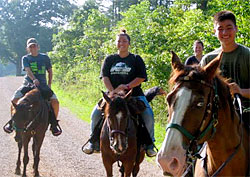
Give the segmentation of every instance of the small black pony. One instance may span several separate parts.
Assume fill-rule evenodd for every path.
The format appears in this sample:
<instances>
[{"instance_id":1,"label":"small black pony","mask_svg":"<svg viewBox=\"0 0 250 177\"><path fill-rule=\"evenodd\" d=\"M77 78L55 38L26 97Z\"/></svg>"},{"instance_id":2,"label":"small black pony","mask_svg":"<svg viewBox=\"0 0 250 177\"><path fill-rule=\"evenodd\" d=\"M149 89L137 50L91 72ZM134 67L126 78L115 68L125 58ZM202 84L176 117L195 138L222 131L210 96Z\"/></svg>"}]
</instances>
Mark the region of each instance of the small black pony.
<instances>
[{"instance_id":1,"label":"small black pony","mask_svg":"<svg viewBox=\"0 0 250 177\"><path fill-rule=\"evenodd\" d=\"M34 168L34 176L39 176L38 166L40 159L39 154L40 156L40 149L42 145L45 135L45 133L48 127L49 115L49 106L47 101L43 99L39 90L36 88L27 93L24 97L19 100L17 104L12 103L12 109L11 114L12 116L13 126L16 132L15 140L17 141L18 145L18 160L17 160L15 173L20 175L20 167L21 163L20 159L22 146L24 149L24 154L23 161L24 165L23 170L23 177L26 176L26 168L29 161L28 152L28 144L32 136L33 138L33 143L32 147L34 159L33 170Z\"/></svg>"},{"instance_id":2,"label":"small black pony","mask_svg":"<svg viewBox=\"0 0 250 177\"><path fill-rule=\"evenodd\" d=\"M132 98L130 96L132 92L131 90L129 93L121 95L116 95L111 98L103 92L103 96L107 103L104 113L104 117L105 119L100 138L100 146L102 154L102 159L106 170L107 176L112 176L112 165L117 161L122 162L121 175L127 177L131 175L136 176L139 171L139 164L143 161L145 154L145 150L138 145L137 138L137 130L136 125L132 117L131 109L129 109L129 103ZM141 106L137 106L138 109Z\"/></svg>"}]
</instances>

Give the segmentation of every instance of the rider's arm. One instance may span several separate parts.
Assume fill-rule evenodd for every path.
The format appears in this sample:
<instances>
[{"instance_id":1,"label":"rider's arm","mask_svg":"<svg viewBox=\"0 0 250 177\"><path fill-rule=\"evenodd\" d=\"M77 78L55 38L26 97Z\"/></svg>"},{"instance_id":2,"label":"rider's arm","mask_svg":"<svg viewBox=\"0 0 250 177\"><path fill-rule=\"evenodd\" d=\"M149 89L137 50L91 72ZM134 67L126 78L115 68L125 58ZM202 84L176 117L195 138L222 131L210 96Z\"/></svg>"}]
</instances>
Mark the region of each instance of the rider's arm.
<instances>
[{"instance_id":1,"label":"rider's arm","mask_svg":"<svg viewBox=\"0 0 250 177\"><path fill-rule=\"evenodd\" d=\"M107 77L103 77L102 79L105 86L108 90L110 92L114 90L114 89L111 83L109 78Z\"/></svg>"},{"instance_id":2,"label":"rider's arm","mask_svg":"<svg viewBox=\"0 0 250 177\"><path fill-rule=\"evenodd\" d=\"M31 67L25 67L25 70L28 76L31 80L35 80L36 79L33 73L30 68Z\"/></svg>"},{"instance_id":3,"label":"rider's arm","mask_svg":"<svg viewBox=\"0 0 250 177\"><path fill-rule=\"evenodd\" d=\"M135 87L141 84L145 79L146 78L140 78L138 77L136 78L126 85L126 87L130 89Z\"/></svg>"},{"instance_id":4,"label":"rider's arm","mask_svg":"<svg viewBox=\"0 0 250 177\"><path fill-rule=\"evenodd\" d=\"M50 69L46 70L48 71L48 85L51 89L52 80L53 76L53 72L51 67Z\"/></svg>"},{"instance_id":5,"label":"rider's arm","mask_svg":"<svg viewBox=\"0 0 250 177\"><path fill-rule=\"evenodd\" d=\"M250 89L240 89L240 92L243 97L250 99Z\"/></svg>"}]
</instances>

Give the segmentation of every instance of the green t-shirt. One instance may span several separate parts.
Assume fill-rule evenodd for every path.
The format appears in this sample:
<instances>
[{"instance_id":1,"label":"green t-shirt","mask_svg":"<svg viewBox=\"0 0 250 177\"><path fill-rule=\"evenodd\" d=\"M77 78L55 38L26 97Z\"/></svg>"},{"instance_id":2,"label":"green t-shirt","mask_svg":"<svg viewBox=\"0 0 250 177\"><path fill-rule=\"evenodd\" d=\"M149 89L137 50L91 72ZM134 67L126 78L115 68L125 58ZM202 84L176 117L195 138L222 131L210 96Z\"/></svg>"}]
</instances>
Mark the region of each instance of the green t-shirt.
<instances>
[{"instance_id":1,"label":"green t-shirt","mask_svg":"<svg viewBox=\"0 0 250 177\"><path fill-rule=\"evenodd\" d=\"M223 52L223 54L220 67L222 76L233 79L232 80L232 82L236 82L240 87L241 88L246 89L250 88L250 48L247 47L240 44L238 44L238 46L234 51L230 52ZM201 66L205 66L207 64L218 55L221 50L221 48L219 48L205 55L202 59L200 63ZM244 106L246 107L250 107L250 100L246 98L243 98L242 101Z\"/></svg>"}]
</instances>

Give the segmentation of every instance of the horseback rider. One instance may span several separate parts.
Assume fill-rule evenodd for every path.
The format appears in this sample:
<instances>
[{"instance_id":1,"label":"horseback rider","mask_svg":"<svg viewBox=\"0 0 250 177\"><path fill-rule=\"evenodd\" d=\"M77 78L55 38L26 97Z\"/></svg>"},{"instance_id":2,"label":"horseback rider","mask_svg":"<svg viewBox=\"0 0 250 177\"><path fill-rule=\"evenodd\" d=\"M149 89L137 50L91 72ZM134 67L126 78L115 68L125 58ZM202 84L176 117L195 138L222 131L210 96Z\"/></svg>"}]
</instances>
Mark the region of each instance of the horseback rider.
<instances>
[{"instance_id":1,"label":"horseback rider","mask_svg":"<svg viewBox=\"0 0 250 177\"><path fill-rule=\"evenodd\" d=\"M141 83L147 81L147 77L145 65L142 59L139 55L135 55L129 52L130 38L124 29L120 34L117 35L116 44L118 50L118 54L111 55L106 58L102 66L100 77L102 78L102 80L110 95L123 91L133 89L132 96L137 99L143 101L146 106L145 111L141 115L147 129L153 142L155 141L154 134L154 117L152 109L147 101L141 88ZM98 108L97 104L91 114L91 134L93 134L94 130L100 119L102 119L102 112ZM83 152L87 154L91 154L94 152L99 152L99 143L98 141L95 143L89 142L88 145L83 148ZM149 157L153 157L157 154L154 150L154 145L152 144L146 147L146 152Z\"/></svg>"},{"instance_id":2,"label":"horseback rider","mask_svg":"<svg viewBox=\"0 0 250 177\"><path fill-rule=\"evenodd\" d=\"M17 104L19 99L24 96L24 88L31 84L36 86L37 87L44 88L48 87L51 88L53 74L50 59L47 55L40 53L39 52L39 46L37 41L35 38L31 38L27 40L27 47L26 47L28 54L22 57L22 66L24 71L26 71L26 75L23 82L23 85L16 90L12 98L12 103L13 103ZM50 103L52 108L54 112L54 116L50 116L51 130L53 135L56 136L60 135L62 131L61 130L56 119L57 119L59 111L59 102L55 94L53 92L53 94L50 98ZM4 131L8 133L9 133L13 132L13 128L12 121L11 119L4 127ZM47 84L46 74L46 70L48 73L48 82Z\"/></svg>"},{"instance_id":3,"label":"horseback rider","mask_svg":"<svg viewBox=\"0 0 250 177\"><path fill-rule=\"evenodd\" d=\"M241 44L236 43L235 39L238 28L236 24L236 18L234 14L230 11L221 11L216 13L214 17L214 31L216 36L220 42L221 46L217 49L211 52L204 56L200 62L201 66L205 66L207 64L219 54L219 52L223 51L223 54L220 66L221 73L224 77L229 78L234 82L229 84L230 90L232 95L239 94L241 97L243 109L243 120L249 129L250 123L250 86L249 82L250 78L250 48L247 47Z\"/></svg>"}]
</instances>

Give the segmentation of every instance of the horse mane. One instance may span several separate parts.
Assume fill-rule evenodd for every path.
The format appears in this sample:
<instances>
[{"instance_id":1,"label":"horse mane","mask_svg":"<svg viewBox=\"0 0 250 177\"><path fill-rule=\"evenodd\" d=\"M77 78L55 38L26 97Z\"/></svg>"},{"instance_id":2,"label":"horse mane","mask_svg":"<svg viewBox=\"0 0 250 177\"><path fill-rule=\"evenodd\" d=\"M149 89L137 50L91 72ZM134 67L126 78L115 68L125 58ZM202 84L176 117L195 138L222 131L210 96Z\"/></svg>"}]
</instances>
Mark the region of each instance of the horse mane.
<instances>
[{"instance_id":1,"label":"horse mane","mask_svg":"<svg viewBox=\"0 0 250 177\"><path fill-rule=\"evenodd\" d=\"M129 110L131 114L131 115L136 116L138 114L142 113L146 108L146 107L143 101L135 99L136 98L130 97L125 100L124 99L125 95L126 96L125 92L118 92L120 93L116 93L109 98L113 101L111 103L106 105L105 107L105 111L104 111L107 116L107 113L112 111L112 109L117 111L126 108L126 103L127 105Z\"/></svg>"},{"instance_id":2,"label":"horse mane","mask_svg":"<svg viewBox=\"0 0 250 177\"><path fill-rule=\"evenodd\" d=\"M169 82L170 87L172 88L174 84L175 84L180 80L178 79L182 78L188 75L190 80L203 80L207 82L211 82L208 76L203 68L199 65L185 65L183 69L179 70L178 69L174 69L171 74ZM234 115L233 111L234 109L232 98L229 87L229 81L231 80L224 77L220 74L221 72L218 68L217 71L213 79L215 79L217 82L217 89L219 97L223 97L219 100L222 102L222 106L226 106L227 100L228 102L230 107L231 113L231 115Z\"/></svg>"}]
</instances>

